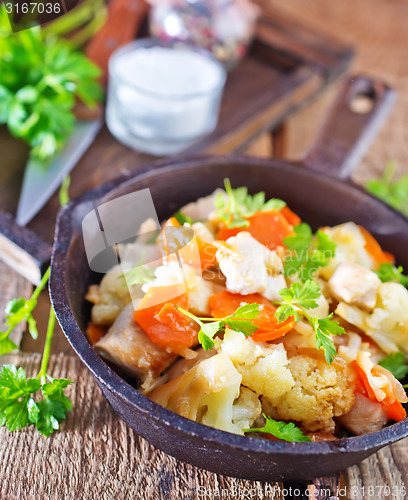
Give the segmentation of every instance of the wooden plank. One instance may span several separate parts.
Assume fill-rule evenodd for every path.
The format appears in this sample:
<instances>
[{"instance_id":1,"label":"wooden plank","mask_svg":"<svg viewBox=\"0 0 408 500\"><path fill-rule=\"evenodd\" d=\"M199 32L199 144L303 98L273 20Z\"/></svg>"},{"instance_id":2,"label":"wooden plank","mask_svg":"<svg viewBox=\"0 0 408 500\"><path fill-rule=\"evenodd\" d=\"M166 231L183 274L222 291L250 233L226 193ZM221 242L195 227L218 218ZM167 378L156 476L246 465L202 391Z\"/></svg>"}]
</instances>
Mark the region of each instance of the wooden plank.
<instances>
[{"instance_id":1,"label":"wooden plank","mask_svg":"<svg viewBox=\"0 0 408 500\"><path fill-rule=\"evenodd\" d=\"M4 428L0 428L0 498L14 500L55 498L142 499L160 499L167 498L172 500L206 498L244 498L250 494L249 498L283 500L281 483L257 483L220 476L178 461L154 448L132 431L124 422L120 421L108 404L89 373L75 356L51 356L49 370L52 376L72 379L76 382L67 392L73 403L73 409L60 431L47 440L32 428L22 432L10 433ZM40 355L8 355L3 361L24 367L29 376L35 375L40 365Z\"/></svg>"}]
</instances>

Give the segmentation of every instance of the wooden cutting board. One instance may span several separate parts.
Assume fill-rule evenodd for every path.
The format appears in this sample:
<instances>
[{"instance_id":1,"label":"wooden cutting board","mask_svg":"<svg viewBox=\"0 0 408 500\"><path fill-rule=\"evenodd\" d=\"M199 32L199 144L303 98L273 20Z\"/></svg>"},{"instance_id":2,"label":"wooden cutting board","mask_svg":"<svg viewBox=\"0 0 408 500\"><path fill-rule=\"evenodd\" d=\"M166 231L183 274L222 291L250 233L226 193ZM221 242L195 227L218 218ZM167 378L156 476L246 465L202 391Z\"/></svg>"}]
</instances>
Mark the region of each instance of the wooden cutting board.
<instances>
[{"instance_id":1,"label":"wooden cutting board","mask_svg":"<svg viewBox=\"0 0 408 500\"><path fill-rule=\"evenodd\" d=\"M280 13L269 5L263 8L263 13L259 21L255 39L249 52L240 64L229 73L221 106L219 123L214 132L196 143L184 154L210 153L215 154L242 151L263 132L274 130L292 114L317 97L328 84L344 73L352 57L352 50L338 42L324 37ZM2 162L0 174L0 258L35 283L48 265L56 215L59 207L58 195L54 195L26 229L17 226L14 221L28 149L22 143L11 138L6 129L0 127L0 149L2 153ZM146 165L153 167L157 159L134 151L116 141L105 126L89 149L72 171L70 195L75 197L121 174L132 170L136 172Z\"/></svg>"}]
</instances>

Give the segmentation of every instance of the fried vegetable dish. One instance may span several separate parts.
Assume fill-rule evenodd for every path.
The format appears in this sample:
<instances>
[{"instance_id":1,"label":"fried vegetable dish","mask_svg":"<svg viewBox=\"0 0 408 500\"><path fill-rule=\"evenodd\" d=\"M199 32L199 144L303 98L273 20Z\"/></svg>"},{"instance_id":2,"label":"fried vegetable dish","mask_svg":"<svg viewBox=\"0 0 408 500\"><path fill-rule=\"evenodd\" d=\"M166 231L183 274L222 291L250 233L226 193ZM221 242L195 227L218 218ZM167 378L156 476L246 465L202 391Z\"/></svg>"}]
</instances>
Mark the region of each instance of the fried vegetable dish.
<instances>
[{"instance_id":1,"label":"fried vegetable dish","mask_svg":"<svg viewBox=\"0 0 408 500\"><path fill-rule=\"evenodd\" d=\"M265 193L250 195L244 187L233 189L226 178L225 188L187 205L162 225L156 238L150 238L156 223L146 219L135 242L120 246L121 263L105 274L100 284L91 286L86 297L93 305L87 337L100 356L140 382L138 388L154 401L184 417L231 433L290 441L320 441L373 432L406 417L404 406L408 401L402 381L408 373L408 300L407 279L401 267L396 267L393 256L385 251L367 230L353 222L320 228L316 233L280 199L265 200Z\"/></svg>"}]
</instances>

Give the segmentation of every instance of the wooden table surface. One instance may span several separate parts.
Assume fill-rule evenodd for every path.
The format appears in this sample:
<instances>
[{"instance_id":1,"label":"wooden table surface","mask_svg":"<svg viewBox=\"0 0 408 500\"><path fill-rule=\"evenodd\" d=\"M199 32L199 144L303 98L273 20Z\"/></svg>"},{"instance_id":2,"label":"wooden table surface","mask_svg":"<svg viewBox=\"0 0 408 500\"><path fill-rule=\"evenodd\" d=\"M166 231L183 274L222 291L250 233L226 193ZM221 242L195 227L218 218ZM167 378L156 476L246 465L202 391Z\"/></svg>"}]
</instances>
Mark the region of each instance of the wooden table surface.
<instances>
[{"instance_id":1,"label":"wooden table surface","mask_svg":"<svg viewBox=\"0 0 408 500\"><path fill-rule=\"evenodd\" d=\"M320 478L306 484L256 483L219 476L177 461L152 447L119 420L104 399L89 373L82 366L59 330L55 338L49 371L52 376L72 378L76 383L68 390L74 406L60 432L47 439L31 429L12 434L0 428L0 500L35 499L123 499L127 498L156 499L235 498L301 499L305 498L334 499L406 499L405 488L408 483L408 439L396 443L336 477ZM278 7L324 33L336 36L357 49L352 71L383 78L399 91L398 102L387 124L353 176L354 182L361 183L380 174L389 159L397 160L399 172L408 171L408 66L406 62L408 4L407 0L288 0L284 2L271 1ZM293 159L300 158L310 145L327 108L336 93L335 84L316 102L288 121L279 133L279 141L273 145L268 134L250 146L247 153L261 156L284 155ZM0 262L0 312L10 298L30 295L31 285ZM41 350L41 340L34 343L25 334L22 344L23 353L12 354L1 360L23 366L29 375L37 372L41 356L32 353ZM43 332L47 319L41 307L37 318Z\"/></svg>"}]
</instances>

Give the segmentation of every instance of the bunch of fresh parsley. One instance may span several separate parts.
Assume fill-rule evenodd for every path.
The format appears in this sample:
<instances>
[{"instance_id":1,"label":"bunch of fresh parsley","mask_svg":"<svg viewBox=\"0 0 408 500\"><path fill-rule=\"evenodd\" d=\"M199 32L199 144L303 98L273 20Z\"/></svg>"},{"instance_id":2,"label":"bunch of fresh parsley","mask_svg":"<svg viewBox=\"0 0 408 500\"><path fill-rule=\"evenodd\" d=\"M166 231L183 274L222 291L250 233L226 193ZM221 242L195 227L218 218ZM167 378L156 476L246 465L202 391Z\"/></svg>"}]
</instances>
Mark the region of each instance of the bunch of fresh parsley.
<instances>
[{"instance_id":1,"label":"bunch of fresh parsley","mask_svg":"<svg viewBox=\"0 0 408 500\"><path fill-rule=\"evenodd\" d=\"M366 189L372 194L385 202L395 209L401 212L408 217L408 174L403 175L398 180L394 180L393 181L396 169L396 164L393 162L389 162L386 167L381 178L379 179L371 179L366 185Z\"/></svg>"},{"instance_id":2,"label":"bunch of fresh parsley","mask_svg":"<svg viewBox=\"0 0 408 500\"><path fill-rule=\"evenodd\" d=\"M333 313L324 318L320 319L310 316L304 309L308 310L318 308L316 300L320 297L321 292L317 283L311 280L307 280L303 285L299 283L293 283L289 289L283 289L279 292L282 298L281 301L273 302L279 306L276 312L276 317L280 323L293 316L298 323L303 316L312 327L315 333L315 344L318 349L323 348L327 363L332 363L337 354L331 335L342 335L346 333L337 321L333 320Z\"/></svg>"},{"instance_id":3,"label":"bunch of fresh parsley","mask_svg":"<svg viewBox=\"0 0 408 500\"><path fill-rule=\"evenodd\" d=\"M223 193L219 193L214 200L217 216L228 228L243 227L249 227L249 221L247 220L257 212L264 212L274 210L280 210L287 204L279 199L271 199L265 203L265 192L259 192L251 197L246 187L240 187L232 190L230 181L227 177L224 181L225 189L227 196Z\"/></svg>"},{"instance_id":4,"label":"bunch of fresh parsley","mask_svg":"<svg viewBox=\"0 0 408 500\"><path fill-rule=\"evenodd\" d=\"M49 159L62 147L73 128L75 118L72 110L78 98L88 106L92 106L103 97L101 88L97 80L101 71L81 53L72 49L66 41L52 37L44 38L40 27L35 27L15 33L11 32L8 18L3 5L0 9L0 124L6 124L12 135L22 139L30 145L32 156L41 161Z\"/></svg>"},{"instance_id":5,"label":"bunch of fresh parsley","mask_svg":"<svg viewBox=\"0 0 408 500\"><path fill-rule=\"evenodd\" d=\"M36 426L39 432L48 437L56 430L72 406L71 401L65 396L64 391L73 382L66 379L54 379L47 375L47 370L56 318L51 306L40 370L35 378L27 378L23 369L10 365L4 365L0 373L0 426L6 426L11 431L15 431L32 424ZM21 298L11 300L6 307L6 330L0 333L0 355L8 353L19 347L9 339L9 335L19 323L26 321L31 335L35 340L38 336L36 323L32 313L37 304L38 297L47 284L50 276L49 268L29 299ZM69 179L63 182L60 192L61 204L65 204L69 199L68 194Z\"/></svg>"},{"instance_id":6,"label":"bunch of fresh parsley","mask_svg":"<svg viewBox=\"0 0 408 500\"><path fill-rule=\"evenodd\" d=\"M327 266L330 260L335 255L336 245L331 239L329 235L322 231L318 230L314 236L310 226L306 223L301 223L293 228L296 235L284 238L283 242L287 248L289 253L284 260L284 270L286 276L296 275L304 282L314 277L319 267Z\"/></svg>"}]
</instances>

